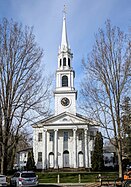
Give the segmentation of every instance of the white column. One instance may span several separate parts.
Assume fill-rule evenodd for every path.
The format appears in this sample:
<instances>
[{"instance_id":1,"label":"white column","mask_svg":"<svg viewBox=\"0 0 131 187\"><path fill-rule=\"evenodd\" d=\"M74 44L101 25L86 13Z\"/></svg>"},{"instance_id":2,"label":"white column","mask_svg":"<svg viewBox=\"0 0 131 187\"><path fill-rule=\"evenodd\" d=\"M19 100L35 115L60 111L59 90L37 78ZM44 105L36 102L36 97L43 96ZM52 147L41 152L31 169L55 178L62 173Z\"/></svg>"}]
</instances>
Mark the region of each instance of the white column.
<instances>
[{"instance_id":1,"label":"white column","mask_svg":"<svg viewBox=\"0 0 131 187\"><path fill-rule=\"evenodd\" d=\"M89 167L88 166L88 152L87 139L87 129L84 129L84 138L85 152L85 168Z\"/></svg>"},{"instance_id":2,"label":"white column","mask_svg":"<svg viewBox=\"0 0 131 187\"><path fill-rule=\"evenodd\" d=\"M47 167L47 130L44 129L43 134L43 169L46 169Z\"/></svg>"},{"instance_id":3,"label":"white column","mask_svg":"<svg viewBox=\"0 0 131 187\"><path fill-rule=\"evenodd\" d=\"M73 153L74 151L74 168L78 167L77 166L77 144L76 133L76 129L73 129L73 138L74 148Z\"/></svg>"},{"instance_id":4,"label":"white column","mask_svg":"<svg viewBox=\"0 0 131 187\"><path fill-rule=\"evenodd\" d=\"M58 76L58 82L57 87L61 87L61 81L60 83L61 77L60 79L60 74L56 75Z\"/></svg>"},{"instance_id":5,"label":"white column","mask_svg":"<svg viewBox=\"0 0 131 187\"><path fill-rule=\"evenodd\" d=\"M59 83L59 76L60 75L56 74L56 89L58 87Z\"/></svg>"},{"instance_id":6,"label":"white column","mask_svg":"<svg viewBox=\"0 0 131 187\"><path fill-rule=\"evenodd\" d=\"M71 72L71 87L74 88L74 83L73 72Z\"/></svg>"},{"instance_id":7,"label":"white column","mask_svg":"<svg viewBox=\"0 0 131 187\"><path fill-rule=\"evenodd\" d=\"M54 141L54 160L55 158L54 163L54 168L58 168L58 129L53 132L55 132Z\"/></svg>"},{"instance_id":8,"label":"white column","mask_svg":"<svg viewBox=\"0 0 131 187\"><path fill-rule=\"evenodd\" d=\"M70 80L68 83L68 86L71 87L71 78L71 74L70 72L68 79L69 80Z\"/></svg>"},{"instance_id":9,"label":"white column","mask_svg":"<svg viewBox=\"0 0 131 187\"><path fill-rule=\"evenodd\" d=\"M34 129L33 138L33 151L35 163L37 166L38 156L37 144L38 142L37 143L38 140L38 134L37 136L38 132L37 134L35 127ZM19 156L20 158L20 155ZM20 162L20 159L19 160ZM19 167L20 169L20 166Z\"/></svg>"},{"instance_id":10,"label":"white column","mask_svg":"<svg viewBox=\"0 0 131 187\"><path fill-rule=\"evenodd\" d=\"M91 157L89 149L89 143L90 139L89 135L89 131L87 131L87 166L90 167L91 167L91 164L89 164Z\"/></svg>"},{"instance_id":11,"label":"white column","mask_svg":"<svg viewBox=\"0 0 131 187\"><path fill-rule=\"evenodd\" d=\"M91 169L91 151L89 151L89 159L88 160L89 166Z\"/></svg>"}]
</instances>

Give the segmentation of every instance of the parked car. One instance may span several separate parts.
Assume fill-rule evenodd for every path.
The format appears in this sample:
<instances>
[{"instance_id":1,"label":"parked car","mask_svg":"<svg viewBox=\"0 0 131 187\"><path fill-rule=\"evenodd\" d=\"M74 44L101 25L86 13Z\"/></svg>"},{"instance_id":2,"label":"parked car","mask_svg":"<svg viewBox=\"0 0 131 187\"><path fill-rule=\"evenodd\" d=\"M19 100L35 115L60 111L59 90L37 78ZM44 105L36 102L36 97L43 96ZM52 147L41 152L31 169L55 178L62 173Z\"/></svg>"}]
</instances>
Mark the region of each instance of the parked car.
<instances>
[{"instance_id":1,"label":"parked car","mask_svg":"<svg viewBox=\"0 0 131 187\"><path fill-rule=\"evenodd\" d=\"M7 186L6 177L5 175L0 175L0 186Z\"/></svg>"},{"instance_id":2,"label":"parked car","mask_svg":"<svg viewBox=\"0 0 131 187\"><path fill-rule=\"evenodd\" d=\"M19 171L17 172L11 177L10 182L10 186L21 187L27 186L31 186L33 187L38 186L38 179L36 175L33 171Z\"/></svg>"}]
</instances>

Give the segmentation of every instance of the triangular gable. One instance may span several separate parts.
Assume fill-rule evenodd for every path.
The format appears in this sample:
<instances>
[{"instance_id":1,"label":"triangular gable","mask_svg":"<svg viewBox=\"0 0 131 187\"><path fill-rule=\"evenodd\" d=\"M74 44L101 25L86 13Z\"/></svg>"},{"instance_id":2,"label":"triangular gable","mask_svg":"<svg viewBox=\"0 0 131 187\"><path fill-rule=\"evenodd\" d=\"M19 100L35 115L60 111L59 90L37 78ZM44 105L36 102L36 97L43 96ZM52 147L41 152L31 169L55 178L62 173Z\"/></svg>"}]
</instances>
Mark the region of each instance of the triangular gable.
<instances>
[{"instance_id":1,"label":"triangular gable","mask_svg":"<svg viewBox=\"0 0 131 187\"><path fill-rule=\"evenodd\" d=\"M78 114L75 115L67 112L63 112L65 113L62 113L58 115L55 116L55 115L40 121L32 125L34 127L50 125L64 124L68 125L69 124L91 124L92 126L92 122L87 118Z\"/></svg>"}]
</instances>

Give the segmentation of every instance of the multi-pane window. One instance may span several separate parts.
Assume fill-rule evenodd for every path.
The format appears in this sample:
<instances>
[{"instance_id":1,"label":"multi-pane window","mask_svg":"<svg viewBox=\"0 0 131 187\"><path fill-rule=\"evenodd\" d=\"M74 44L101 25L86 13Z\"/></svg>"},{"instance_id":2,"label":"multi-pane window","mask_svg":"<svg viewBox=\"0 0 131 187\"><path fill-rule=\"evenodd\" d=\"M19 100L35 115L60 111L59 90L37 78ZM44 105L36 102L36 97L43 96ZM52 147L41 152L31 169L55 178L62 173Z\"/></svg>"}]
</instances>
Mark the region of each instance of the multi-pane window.
<instances>
[{"instance_id":1,"label":"multi-pane window","mask_svg":"<svg viewBox=\"0 0 131 187\"><path fill-rule=\"evenodd\" d=\"M64 132L64 141L68 141L68 132Z\"/></svg>"},{"instance_id":2,"label":"multi-pane window","mask_svg":"<svg viewBox=\"0 0 131 187\"><path fill-rule=\"evenodd\" d=\"M54 141L54 132L52 130L49 134L49 141Z\"/></svg>"},{"instance_id":3,"label":"multi-pane window","mask_svg":"<svg viewBox=\"0 0 131 187\"><path fill-rule=\"evenodd\" d=\"M66 58L63 58L63 66L66 66Z\"/></svg>"},{"instance_id":4,"label":"multi-pane window","mask_svg":"<svg viewBox=\"0 0 131 187\"><path fill-rule=\"evenodd\" d=\"M42 152L38 152L38 162L42 162Z\"/></svg>"},{"instance_id":5,"label":"multi-pane window","mask_svg":"<svg viewBox=\"0 0 131 187\"><path fill-rule=\"evenodd\" d=\"M68 85L68 78L65 74L62 78L62 87L67 87Z\"/></svg>"},{"instance_id":6,"label":"multi-pane window","mask_svg":"<svg viewBox=\"0 0 131 187\"><path fill-rule=\"evenodd\" d=\"M38 133L38 140L39 142L42 141L42 133Z\"/></svg>"},{"instance_id":7,"label":"multi-pane window","mask_svg":"<svg viewBox=\"0 0 131 187\"><path fill-rule=\"evenodd\" d=\"M78 140L83 140L83 133L81 132L79 132L78 136Z\"/></svg>"},{"instance_id":8,"label":"multi-pane window","mask_svg":"<svg viewBox=\"0 0 131 187\"><path fill-rule=\"evenodd\" d=\"M90 133L90 140L94 140L94 132L92 130Z\"/></svg>"}]
</instances>

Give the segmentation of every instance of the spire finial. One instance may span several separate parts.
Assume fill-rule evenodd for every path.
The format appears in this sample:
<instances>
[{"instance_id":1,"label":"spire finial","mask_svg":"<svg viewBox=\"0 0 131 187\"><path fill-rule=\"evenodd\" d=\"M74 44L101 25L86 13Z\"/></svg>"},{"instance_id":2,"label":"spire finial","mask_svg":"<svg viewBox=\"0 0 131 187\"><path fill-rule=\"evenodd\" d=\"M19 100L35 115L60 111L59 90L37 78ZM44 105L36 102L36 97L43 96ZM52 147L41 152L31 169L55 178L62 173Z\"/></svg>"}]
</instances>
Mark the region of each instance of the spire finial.
<instances>
[{"instance_id":1,"label":"spire finial","mask_svg":"<svg viewBox=\"0 0 131 187\"><path fill-rule=\"evenodd\" d=\"M66 17L67 12L67 8L65 4L63 10L63 17Z\"/></svg>"},{"instance_id":2,"label":"spire finial","mask_svg":"<svg viewBox=\"0 0 131 187\"><path fill-rule=\"evenodd\" d=\"M61 50L69 49L68 48L68 42L67 35L66 22L66 7L64 4L63 15L63 21L62 34L61 46Z\"/></svg>"}]
</instances>

